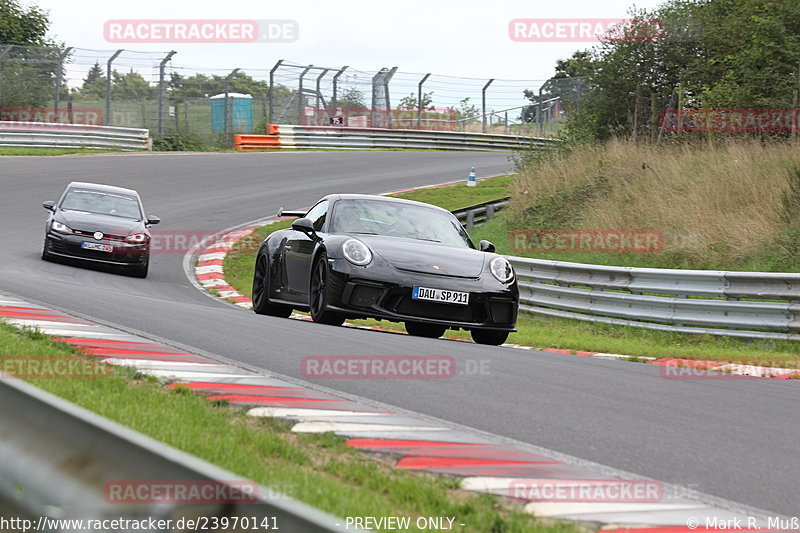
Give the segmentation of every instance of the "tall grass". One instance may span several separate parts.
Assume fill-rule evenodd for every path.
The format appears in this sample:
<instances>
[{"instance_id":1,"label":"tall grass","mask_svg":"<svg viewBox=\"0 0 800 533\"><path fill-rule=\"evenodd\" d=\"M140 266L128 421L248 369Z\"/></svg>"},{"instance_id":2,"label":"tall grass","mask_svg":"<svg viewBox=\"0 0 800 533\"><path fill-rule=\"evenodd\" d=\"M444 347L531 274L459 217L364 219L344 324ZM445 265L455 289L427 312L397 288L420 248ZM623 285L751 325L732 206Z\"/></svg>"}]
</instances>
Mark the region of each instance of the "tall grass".
<instances>
[{"instance_id":1,"label":"tall grass","mask_svg":"<svg viewBox=\"0 0 800 533\"><path fill-rule=\"evenodd\" d=\"M763 144L756 141L736 141L717 146L684 144L658 147L617 139L601 145L582 146L541 161L522 170L512 188L512 208L505 219L509 229L603 229L660 230L664 237L663 266L709 268L759 267L766 269L798 269L800 261L796 237L800 236L800 147L786 143Z\"/></svg>"}]
</instances>

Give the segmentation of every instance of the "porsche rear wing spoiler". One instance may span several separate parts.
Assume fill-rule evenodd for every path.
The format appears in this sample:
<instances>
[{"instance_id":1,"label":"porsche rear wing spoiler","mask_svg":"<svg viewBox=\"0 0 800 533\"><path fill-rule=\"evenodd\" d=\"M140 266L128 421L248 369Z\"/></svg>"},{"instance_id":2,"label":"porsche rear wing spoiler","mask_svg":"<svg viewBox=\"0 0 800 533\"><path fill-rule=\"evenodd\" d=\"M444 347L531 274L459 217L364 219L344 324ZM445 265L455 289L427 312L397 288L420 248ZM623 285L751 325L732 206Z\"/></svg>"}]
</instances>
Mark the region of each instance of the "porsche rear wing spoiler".
<instances>
[{"instance_id":1,"label":"porsche rear wing spoiler","mask_svg":"<svg viewBox=\"0 0 800 533\"><path fill-rule=\"evenodd\" d=\"M282 206L277 213L277 217L294 217L299 218L304 217L308 210L285 210Z\"/></svg>"}]
</instances>

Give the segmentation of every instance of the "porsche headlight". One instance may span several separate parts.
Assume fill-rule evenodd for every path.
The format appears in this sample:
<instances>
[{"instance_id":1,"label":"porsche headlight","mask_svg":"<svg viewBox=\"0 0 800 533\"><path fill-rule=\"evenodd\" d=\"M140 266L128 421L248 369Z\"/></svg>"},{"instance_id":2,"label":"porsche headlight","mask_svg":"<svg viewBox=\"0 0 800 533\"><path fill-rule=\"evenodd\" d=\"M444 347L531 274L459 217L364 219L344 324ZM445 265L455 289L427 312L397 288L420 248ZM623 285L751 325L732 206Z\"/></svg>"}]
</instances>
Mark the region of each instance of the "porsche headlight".
<instances>
[{"instance_id":1,"label":"porsche headlight","mask_svg":"<svg viewBox=\"0 0 800 533\"><path fill-rule=\"evenodd\" d=\"M366 244L356 239L347 239L342 245L342 251L345 258L354 265L364 266L370 263L372 259L372 253Z\"/></svg>"},{"instance_id":2,"label":"porsche headlight","mask_svg":"<svg viewBox=\"0 0 800 533\"><path fill-rule=\"evenodd\" d=\"M490 270L493 276L499 281L503 283L507 283L514 279L514 271L509 262L504 257L495 257L490 263Z\"/></svg>"},{"instance_id":3,"label":"porsche headlight","mask_svg":"<svg viewBox=\"0 0 800 533\"><path fill-rule=\"evenodd\" d=\"M55 231L63 233L72 234L73 230L67 226L66 225L54 220L51 225L51 228Z\"/></svg>"}]
</instances>

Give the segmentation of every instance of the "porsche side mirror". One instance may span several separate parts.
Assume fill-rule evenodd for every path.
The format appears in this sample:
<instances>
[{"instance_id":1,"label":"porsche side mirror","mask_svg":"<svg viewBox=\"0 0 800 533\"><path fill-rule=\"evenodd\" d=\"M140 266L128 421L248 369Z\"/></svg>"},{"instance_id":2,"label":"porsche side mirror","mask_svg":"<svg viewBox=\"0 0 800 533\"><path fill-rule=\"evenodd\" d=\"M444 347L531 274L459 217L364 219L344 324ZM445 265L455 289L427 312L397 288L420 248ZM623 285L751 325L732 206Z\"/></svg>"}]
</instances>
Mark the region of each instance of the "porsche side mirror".
<instances>
[{"instance_id":1,"label":"porsche side mirror","mask_svg":"<svg viewBox=\"0 0 800 533\"><path fill-rule=\"evenodd\" d=\"M299 218L292 223L291 227L293 230L301 232L308 236L311 239L315 241L319 240L311 220L307 218Z\"/></svg>"},{"instance_id":2,"label":"porsche side mirror","mask_svg":"<svg viewBox=\"0 0 800 533\"><path fill-rule=\"evenodd\" d=\"M42 207L50 211L54 211L55 202L53 201L46 201L42 203Z\"/></svg>"},{"instance_id":3,"label":"porsche side mirror","mask_svg":"<svg viewBox=\"0 0 800 533\"><path fill-rule=\"evenodd\" d=\"M479 244L479 247L480 251L492 253L496 252L495 251L495 247L490 241L486 240L481 240Z\"/></svg>"},{"instance_id":4,"label":"porsche side mirror","mask_svg":"<svg viewBox=\"0 0 800 533\"><path fill-rule=\"evenodd\" d=\"M147 224L152 225L158 224L161 221L159 217L153 215L149 215L146 220Z\"/></svg>"}]
</instances>

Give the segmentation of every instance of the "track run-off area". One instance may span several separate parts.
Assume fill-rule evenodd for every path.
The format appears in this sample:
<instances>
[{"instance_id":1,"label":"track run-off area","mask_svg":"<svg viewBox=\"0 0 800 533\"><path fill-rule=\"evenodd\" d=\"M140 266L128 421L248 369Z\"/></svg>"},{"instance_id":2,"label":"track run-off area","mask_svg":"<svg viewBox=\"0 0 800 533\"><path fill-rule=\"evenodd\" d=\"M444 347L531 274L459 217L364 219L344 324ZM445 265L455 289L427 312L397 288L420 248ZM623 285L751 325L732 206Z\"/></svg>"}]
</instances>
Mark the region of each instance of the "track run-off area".
<instances>
[{"instance_id":1,"label":"track run-off area","mask_svg":"<svg viewBox=\"0 0 800 533\"><path fill-rule=\"evenodd\" d=\"M449 356L484 371L458 374L448 379L328 379L313 382L326 388L472 428L535 447L540 447L774 513L795 517L800 509L800 465L794 460L800 438L800 412L797 408L798 382L757 379L666 379L658 366L427 339L261 316L209 298L195 288L185 274L181 250L153 254L148 279L137 279L105 271L44 262L40 259L45 217L41 201L56 200L68 181L87 181L133 188L139 191L148 213L162 217L158 232L208 234L275 214L282 205L288 209L306 207L328 193L379 193L465 178L473 166L480 177L508 173L513 168L507 154L414 152L215 153L113 154L82 156L0 158L0 212L5 225L0 236L0 291L111 325L201 354L213 355L296 379L304 379L300 361L307 356Z\"/></svg>"}]
</instances>

